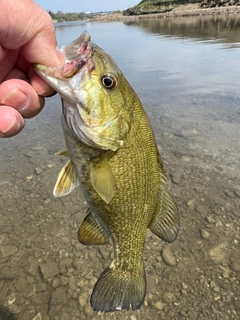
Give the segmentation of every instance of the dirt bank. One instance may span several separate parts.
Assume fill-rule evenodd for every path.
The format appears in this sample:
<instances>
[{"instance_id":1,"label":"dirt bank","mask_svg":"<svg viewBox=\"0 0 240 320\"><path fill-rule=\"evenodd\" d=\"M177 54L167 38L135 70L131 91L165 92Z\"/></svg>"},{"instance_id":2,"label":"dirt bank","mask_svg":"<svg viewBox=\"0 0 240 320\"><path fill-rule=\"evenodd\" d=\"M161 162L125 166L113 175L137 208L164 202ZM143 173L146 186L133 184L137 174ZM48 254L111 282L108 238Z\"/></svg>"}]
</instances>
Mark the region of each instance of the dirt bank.
<instances>
[{"instance_id":1,"label":"dirt bank","mask_svg":"<svg viewBox=\"0 0 240 320\"><path fill-rule=\"evenodd\" d=\"M111 21L131 21L143 19L154 18L174 17L185 16L189 16L210 15L214 15L225 14L223 15L232 14L240 14L240 6L217 7L213 8L200 8L200 4L188 4L186 5L181 5L173 8L173 10L169 12L160 13L154 14L134 16L125 16L121 13L117 13L109 15L98 15L91 19L91 21L98 21L102 22Z\"/></svg>"}]
</instances>

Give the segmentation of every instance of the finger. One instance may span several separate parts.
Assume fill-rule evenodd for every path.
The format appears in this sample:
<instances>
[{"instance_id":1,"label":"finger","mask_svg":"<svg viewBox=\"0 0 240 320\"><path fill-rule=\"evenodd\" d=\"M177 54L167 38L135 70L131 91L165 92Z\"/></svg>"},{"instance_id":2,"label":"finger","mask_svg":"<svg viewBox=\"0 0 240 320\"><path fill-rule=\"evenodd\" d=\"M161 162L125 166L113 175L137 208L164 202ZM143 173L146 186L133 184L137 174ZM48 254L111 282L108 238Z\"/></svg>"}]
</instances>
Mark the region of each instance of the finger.
<instances>
[{"instance_id":1,"label":"finger","mask_svg":"<svg viewBox=\"0 0 240 320\"><path fill-rule=\"evenodd\" d=\"M38 95L43 96L45 97L54 95L56 92L45 82L37 75L32 66L31 66L28 73L29 79L26 74L17 68L13 68L7 75L4 79L4 81L8 80L19 79L24 80L32 85Z\"/></svg>"},{"instance_id":2,"label":"finger","mask_svg":"<svg viewBox=\"0 0 240 320\"><path fill-rule=\"evenodd\" d=\"M16 110L11 107L7 106L0 106L0 137L3 138L9 137L13 136L17 134L24 128L25 122L23 118Z\"/></svg>"},{"instance_id":3,"label":"finger","mask_svg":"<svg viewBox=\"0 0 240 320\"><path fill-rule=\"evenodd\" d=\"M37 75L33 68L34 67L30 67L28 75L29 73L30 83L31 85L37 93L39 95L45 97L51 96L55 94L56 93L54 89L53 89Z\"/></svg>"},{"instance_id":4,"label":"finger","mask_svg":"<svg viewBox=\"0 0 240 320\"><path fill-rule=\"evenodd\" d=\"M21 47L21 50L26 60L32 63L40 63L45 65L54 66L59 65L59 61L55 51L56 45L56 41L54 25L52 20L48 13L37 4L31 0L18 1L14 0L9 0L7 1L0 1L0 21L4 21L5 26L0 33L0 41L2 46L9 49L16 49Z\"/></svg>"},{"instance_id":5,"label":"finger","mask_svg":"<svg viewBox=\"0 0 240 320\"><path fill-rule=\"evenodd\" d=\"M1 53L0 64L0 68L1 72L0 73L0 83L2 82L5 77L9 72L12 68L12 67L15 63L17 59L19 50L10 50L3 48L1 48L2 54Z\"/></svg>"},{"instance_id":6,"label":"finger","mask_svg":"<svg viewBox=\"0 0 240 320\"><path fill-rule=\"evenodd\" d=\"M44 105L44 98L38 95L31 85L25 81L17 79L8 80L3 82L0 86L0 104L9 106L15 109L25 118L30 118L38 114L42 109Z\"/></svg>"},{"instance_id":7,"label":"finger","mask_svg":"<svg viewBox=\"0 0 240 320\"><path fill-rule=\"evenodd\" d=\"M29 81L26 74L17 68L13 68L5 77L3 80L4 81L14 79L19 79L24 80L28 82L29 82Z\"/></svg>"},{"instance_id":8,"label":"finger","mask_svg":"<svg viewBox=\"0 0 240 320\"><path fill-rule=\"evenodd\" d=\"M30 80L30 83L39 95L46 97L49 97L55 94L56 92L38 75L37 74L34 70L33 66L32 65L29 69L28 75ZM62 54L58 48L56 48L55 51L60 63L62 64L66 63L64 58Z\"/></svg>"}]
</instances>

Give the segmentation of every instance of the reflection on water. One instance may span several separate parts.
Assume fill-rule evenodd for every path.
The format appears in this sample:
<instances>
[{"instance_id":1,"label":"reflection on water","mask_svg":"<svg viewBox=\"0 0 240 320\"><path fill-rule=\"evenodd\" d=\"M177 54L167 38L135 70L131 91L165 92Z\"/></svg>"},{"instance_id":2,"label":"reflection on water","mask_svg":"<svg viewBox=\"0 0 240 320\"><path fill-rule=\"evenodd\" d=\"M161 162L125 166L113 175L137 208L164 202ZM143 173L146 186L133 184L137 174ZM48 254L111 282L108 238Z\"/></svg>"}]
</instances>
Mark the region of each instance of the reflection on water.
<instances>
[{"instance_id":1,"label":"reflection on water","mask_svg":"<svg viewBox=\"0 0 240 320\"><path fill-rule=\"evenodd\" d=\"M138 25L149 33L156 34L161 34L167 36L177 37L182 39L187 38L192 41L193 40L207 41L211 40L215 40L215 42L230 44L230 46L236 43L240 43L240 15L214 15L212 16L195 16L186 18L184 17L178 17L170 19L162 19L140 20ZM134 25L135 23L130 22L129 25Z\"/></svg>"},{"instance_id":2,"label":"reflection on water","mask_svg":"<svg viewBox=\"0 0 240 320\"><path fill-rule=\"evenodd\" d=\"M112 247L85 247L77 241L76 233L85 213L86 205L78 190L66 197L54 200L52 192L58 173L66 161L54 154L59 150L65 149L60 121L60 101L58 97L50 98L42 113L37 117L28 121L25 130L16 137L0 141L0 187L0 308L4 314L0 319L34 320L121 319L190 319L195 320L218 319L240 319L240 252L239 248L240 234L240 180L239 167L240 159L239 36L238 16L230 17L216 16L145 20L128 24L120 23L95 23L85 22L66 24L55 27L60 45L68 43L79 36L86 28L92 36L93 41L97 43L113 56L143 102L152 123L162 158L169 176L169 188L177 203L181 214L181 230L178 239L170 245L161 241L149 232L147 236L144 259L148 283L146 299L143 307L137 312L129 311L113 314L95 314L90 307L89 300L92 289L101 272L112 260Z\"/></svg>"}]
</instances>

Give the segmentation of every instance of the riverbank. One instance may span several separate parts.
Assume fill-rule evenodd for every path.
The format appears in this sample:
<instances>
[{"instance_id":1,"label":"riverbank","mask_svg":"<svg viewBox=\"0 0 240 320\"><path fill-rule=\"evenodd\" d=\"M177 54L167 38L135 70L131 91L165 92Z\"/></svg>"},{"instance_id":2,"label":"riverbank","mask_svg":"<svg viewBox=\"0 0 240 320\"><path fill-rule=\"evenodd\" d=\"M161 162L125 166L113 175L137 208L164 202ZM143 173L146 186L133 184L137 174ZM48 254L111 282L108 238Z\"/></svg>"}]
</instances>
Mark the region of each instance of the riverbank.
<instances>
[{"instance_id":1,"label":"riverbank","mask_svg":"<svg viewBox=\"0 0 240 320\"><path fill-rule=\"evenodd\" d=\"M144 15L125 16L121 13L116 13L102 16L98 15L91 19L91 21L105 22L116 21L133 21L142 19L157 18L175 17L188 16L214 15L218 15L239 14L240 12L240 6L215 7L213 8L200 8L200 4L188 4L186 5L180 5L175 7L170 11L160 13ZM167 6L166 9L167 11Z\"/></svg>"}]
</instances>

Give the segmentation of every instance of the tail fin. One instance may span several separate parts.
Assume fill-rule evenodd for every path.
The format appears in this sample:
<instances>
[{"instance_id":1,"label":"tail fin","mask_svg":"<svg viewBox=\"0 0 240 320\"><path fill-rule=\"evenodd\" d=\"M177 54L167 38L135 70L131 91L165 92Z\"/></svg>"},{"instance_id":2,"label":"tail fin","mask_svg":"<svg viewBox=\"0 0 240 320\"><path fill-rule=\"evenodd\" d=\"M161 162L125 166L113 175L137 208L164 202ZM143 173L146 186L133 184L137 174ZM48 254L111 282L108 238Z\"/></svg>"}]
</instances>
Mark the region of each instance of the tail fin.
<instances>
[{"instance_id":1,"label":"tail fin","mask_svg":"<svg viewBox=\"0 0 240 320\"><path fill-rule=\"evenodd\" d=\"M129 310L131 308L134 310L140 308L144 300L146 291L146 279L144 269L141 275L137 276L134 274L117 269L112 263L111 266L105 269L95 285L91 298L91 304L94 311L110 312L115 311L120 311L123 309Z\"/></svg>"}]
</instances>

